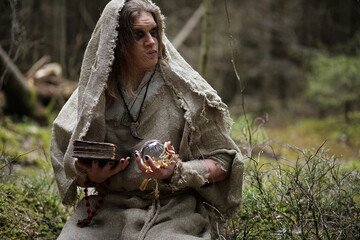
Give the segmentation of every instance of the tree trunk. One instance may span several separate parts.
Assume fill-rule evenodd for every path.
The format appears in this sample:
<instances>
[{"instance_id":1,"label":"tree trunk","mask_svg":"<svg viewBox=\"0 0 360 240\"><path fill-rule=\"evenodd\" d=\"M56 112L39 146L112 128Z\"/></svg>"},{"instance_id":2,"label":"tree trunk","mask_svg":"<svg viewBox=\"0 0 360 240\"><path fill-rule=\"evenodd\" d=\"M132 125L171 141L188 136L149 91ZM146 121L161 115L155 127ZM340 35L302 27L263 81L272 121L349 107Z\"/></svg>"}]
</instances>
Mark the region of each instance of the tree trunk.
<instances>
[{"instance_id":1,"label":"tree trunk","mask_svg":"<svg viewBox=\"0 0 360 240\"><path fill-rule=\"evenodd\" d=\"M33 29L32 33L35 37L35 39L40 38L41 35L42 37L43 22L42 23L41 8L41 0L34 0L32 4L32 10L31 10L34 16L31 22L34 25L28 29L34 28ZM34 44L34 48L33 52L32 57L33 62L37 61L40 57L41 55L41 51L40 49L41 47L39 43L35 43L37 44Z\"/></svg>"},{"instance_id":2,"label":"tree trunk","mask_svg":"<svg viewBox=\"0 0 360 240\"><path fill-rule=\"evenodd\" d=\"M200 54L199 69L199 73L204 77L205 77L209 50L211 37L211 29L212 9L212 0L203 0L203 4L205 8L205 12L202 25L202 32L201 45Z\"/></svg>"},{"instance_id":3,"label":"tree trunk","mask_svg":"<svg viewBox=\"0 0 360 240\"><path fill-rule=\"evenodd\" d=\"M12 99L15 100L8 103L13 107L19 108L22 107L28 108L31 98L31 94L29 86L25 78L10 58L4 50L0 46L0 68L2 73L3 73L1 85L3 86L3 89L8 100L8 101ZM21 110L26 111L26 108Z\"/></svg>"},{"instance_id":4,"label":"tree trunk","mask_svg":"<svg viewBox=\"0 0 360 240\"><path fill-rule=\"evenodd\" d=\"M186 39L197 24L201 18L204 12L204 7L202 3L197 9L186 23L184 26L176 36L172 42L173 46L178 49Z\"/></svg>"},{"instance_id":5,"label":"tree trunk","mask_svg":"<svg viewBox=\"0 0 360 240\"><path fill-rule=\"evenodd\" d=\"M67 76L66 52L66 38L67 40L66 31L66 0L57 0L55 1L55 5L56 11L55 9L53 23L55 27L54 26L53 33L53 45L55 60L56 61L60 62L63 72L64 75Z\"/></svg>"}]
</instances>

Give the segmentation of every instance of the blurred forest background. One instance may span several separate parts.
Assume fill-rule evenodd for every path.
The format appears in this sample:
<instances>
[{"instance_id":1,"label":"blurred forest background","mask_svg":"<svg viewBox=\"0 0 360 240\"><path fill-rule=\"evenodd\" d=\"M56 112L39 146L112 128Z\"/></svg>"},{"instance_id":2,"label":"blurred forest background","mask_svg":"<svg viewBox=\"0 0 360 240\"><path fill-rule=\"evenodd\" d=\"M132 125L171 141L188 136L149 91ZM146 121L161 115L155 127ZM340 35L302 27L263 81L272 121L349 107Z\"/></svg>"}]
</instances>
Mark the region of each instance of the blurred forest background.
<instances>
[{"instance_id":1,"label":"blurred forest background","mask_svg":"<svg viewBox=\"0 0 360 240\"><path fill-rule=\"evenodd\" d=\"M321 146L308 160L318 154L323 146L335 157L319 157L328 160L337 158L348 167L360 169L360 0L186 0L153 0L161 9L166 19L166 34L186 60L205 77L229 106L235 123L231 135L251 161L257 153L265 153L266 162L285 158L299 161L299 155L308 156L299 149L316 149ZM21 217L24 211L18 208L16 217L11 215L0 230L2 234L18 228L20 236L42 237L58 233L66 219L69 210L57 205L58 199L49 161L50 127L58 112L77 85L83 54L95 25L108 0L1 0L0 5L0 136L2 147L0 173L0 182L22 176L29 176L35 180L28 180L16 185L25 186L25 190L14 189L11 185L0 185L0 191L20 199L18 204L27 209L34 205L35 216ZM269 210L269 215L262 218L275 220L268 225L259 227L254 223L251 230L258 231L273 229L288 229L282 234L299 235L302 239L323 238L322 229L314 231L312 226L303 226L299 234L297 223L302 221L297 213L290 220L289 227L279 219L284 215L277 207L267 205L278 200L265 198L264 208L258 208L260 215ZM254 188L251 183L258 181L260 185L258 164L247 172L247 177L257 176L247 185L249 196L244 192L244 208L238 217L256 221L255 210L251 213L245 209L258 207L265 190ZM349 215L348 222L331 221L341 226L348 226L360 236L359 203L354 213L344 213ZM243 221L233 220L231 234L245 236L250 228L242 225ZM6 194L0 194L0 224L5 222L1 211L13 205L2 198ZM28 226L27 219L22 227L15 224L26 218L35 219L40 224ZM269 195L291 196L286 190L282 192L270 188ZM333 198L319 190L318 196L327 196L324 206L330 206ZM311 183L330 182L335 178L333 174L329 179L313 178ZM360 198L357 190L348 194L354 207L352 196L358 203ZM349 181L351 186L359 186L359 173L356 178ZM324 177L331 171L317 164ZM312 193L300 193L296 198L304 196L313 197ZM344 234L347 230L342 229L340 235L328 235L348 238ZM254 201L250 201L257 190L260 195ZM287 148L288 144L298 146L297 150ZM45 169L44 174L39 174L39 166ZM308 207L317 199L310 198ZM38 194L46 196L40 202ZM26 207L20 200L26 197ZM305 214L305 222L312 217ZM322 145L326 138L328 143Z\"/></svg>"},{"instance_id":2,"label":"blurred forest background","mask_svg":"<svg viewBox=\"0 0 360 240\"><path fill-rule=\"evenodd\" d=\"M235 75L231 60L233 53L235 65L242 81L246 85L245 94L247 111L261 113L274 113L285 110L300 116L326 116L330 114L348 113L359 108L360 93L359 62L360 28L360 4L358 0L319 0L315 1L301 0L261 0L257 1L243 0L212 0L210 40L207 65L203 75L219 93L225 102L231 106L235 115L241 113L240 102L240 85ZM30 84L39 85L47 83L58 84L55 79L44 81L34 78L34 70L38 70L44 63L53 62L60 64L61 69L56 68L51 70L59 76L73 82L78 80L82 56L93 29L102 10L108 1L104 0L80 0L76 1L62 0L47 1L33 0L9 0L0 2L0 45L27 79ZM188 0L176 1L156 0L166 18L166 32L169 39L178 42L180 31L200 6L202 0ZM195 20L194 27L177 48L183 56L194 68L198 69L202 34L202 22ZM68 92L60 94L59 90L48 91L38 86L39 95L44 97L45 105L51 98L51 94L56 97L60 107L66 99ZM5 113L17 112L21 114L22 109L15 109L16 98L8 97ZM9 77L4 74L4 62L1 64L1 90L9 84Z\"/></svg>"}]
</instances>

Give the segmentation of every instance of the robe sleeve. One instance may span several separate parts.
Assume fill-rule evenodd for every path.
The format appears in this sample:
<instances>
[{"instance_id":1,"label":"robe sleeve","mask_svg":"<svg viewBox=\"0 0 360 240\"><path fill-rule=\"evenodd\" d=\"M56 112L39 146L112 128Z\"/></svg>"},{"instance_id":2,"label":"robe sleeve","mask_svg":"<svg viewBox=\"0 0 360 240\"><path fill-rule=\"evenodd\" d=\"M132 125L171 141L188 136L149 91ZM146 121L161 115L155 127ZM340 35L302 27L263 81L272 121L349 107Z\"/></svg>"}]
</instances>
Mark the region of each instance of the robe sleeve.
<instances>
[{"instance_id":1,"label":"robe sleeve","mask_svg":"<svg viewBox=\"0 0 360 240\"><path fill-rule=\"evenodd\" d=\"M188 137L189 148L191 153L192 158L188 160L184 159L176 168L172 181L176 189L180 189L184 187L190 187L194 189L211 205L215 207L223 213L226 213L235 208L241 203L242 191L242 184L244 167L242 154L237 146L231 138L228 129L224 125L222 119L222 114L217 110L209 106L205 106L205 112L198 113L197 117L193 118L194 128L190 133ZM225 180L210 184L208 183L206 178L207 172L206 167L201 163L202 159L207 159L207 158L215 161L228 175Z\"/></svg>"},{"instance_id":2,"label":"robe sleeve","mask_svg":"<svg viewBox=\"0 0 360 240\"><path fill-rule=\"evenodd\" d=\"M75 166L74 162L68 161L65 160L65 156L71 146L69 143L73 132L76 126L77 122L77 109L78 95L76 90L69 99L63 107L53 124L52 131L50 151L50 155L55 177L59 190L61 198L64 204L69 204L71 203L70 199L75 199L77 186L76 181L78 176L78 172Z\"/></svg>"}]
</instances>

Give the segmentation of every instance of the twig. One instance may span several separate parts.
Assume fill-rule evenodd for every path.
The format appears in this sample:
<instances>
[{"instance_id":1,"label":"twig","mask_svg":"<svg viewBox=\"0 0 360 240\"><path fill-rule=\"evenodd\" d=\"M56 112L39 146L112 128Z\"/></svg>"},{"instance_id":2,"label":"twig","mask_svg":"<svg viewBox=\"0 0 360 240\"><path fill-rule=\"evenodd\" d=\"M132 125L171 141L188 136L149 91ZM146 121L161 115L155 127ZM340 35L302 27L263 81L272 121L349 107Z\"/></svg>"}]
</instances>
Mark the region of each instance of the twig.
<instances>
[{"instance_id":1,"label":"twig","mask_svg":"<svg viewBox=\"0 0 360 240\"><path fill-rule=\"evenodd\" d=\"M317 157L317 155L322 148L325 144L327 142L327 138L326 138L321 145L317 150L315 154L311 156L310 155L310 160L314 158L316 155Z\"/></svg>"},{"instance_id":2,"label":"twig","mask_svg":"<svg viewBox=\"0 0 360 240\"><path fill-rule=\"evenodd\" d=\"M10 164L17 160L21 157L37 150L39 149L32 149L34 150L30 150L30 151L17 156L12 159L8 162L4 164L4 165L0 167L0 171L1 170Z\"/></svg>"},{"instance_id":3,"label":"twig","mask_svg":"<svg viewBox=\"0 0 360 240\"><path fill-rule=\"evenodd\" d=\"M231 53L231 61L234 72L238 81L240 85L241 100L241 104L246 123L248 134L248 139L250 149L252 146L252 138L251 129L245 106L245 102L244 95L246 87L246 83L245 85L243 85L236 67L235 60L234 51L235 53L234 40L230 30L230 18L228 10L227 2L228 1L224 0L225 6L226 15L228 23L228 33L230 41ZM250 157L252 154L252 152L250 152Z\"/></svg>"},{"instance_id":4,"label":"twig","mask_svg":"<svg viewBox=\"0 0 360 240\"><path fill-rule=\"evenodd\" d=\"M202 203L208 206L214 210L218 213L222 220L223 222L225 219L222 213L215 207L206 202L204 202Z\"/></svg>"}]
</instances>

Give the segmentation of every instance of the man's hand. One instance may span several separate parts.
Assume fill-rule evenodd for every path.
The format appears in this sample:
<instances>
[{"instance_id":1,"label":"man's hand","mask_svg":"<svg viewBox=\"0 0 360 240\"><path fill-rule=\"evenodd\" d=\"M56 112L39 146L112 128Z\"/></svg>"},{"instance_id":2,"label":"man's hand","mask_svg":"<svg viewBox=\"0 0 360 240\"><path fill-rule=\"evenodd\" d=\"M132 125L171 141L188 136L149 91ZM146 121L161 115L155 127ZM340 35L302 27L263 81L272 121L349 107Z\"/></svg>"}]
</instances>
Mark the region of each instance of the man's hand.
<instances>
[{"instance_id":1,"label":"man's hand","mask_svg":"<svg viewBox=\"0 0 360 240\"><path fill-rule=\"evenodd\" d=\"M150 156L146 155L145 159L150 168L150 169L145 168L142 164L142 161L141 156L139 151L135 151L136 162L137 162L139 169L149 177L155 179L169 179L173 176L174 170L176 163L175 161L170 164L167 168L162 167L158 168L153 161Z\"/></svg>"},{"instance_id":2,"label":"man's hand","mask_svg":"<svg viewBox=\"0 0 360 240\"><path fill-rule=\"evenodd\" d=\"M93 182L99 183L103 182L110 177L121 171L122 171L127 167L129 163L130 157L126 157L128 158L122 158L116 166L114 166L115 161L110 161L108 162L102 167L99 166L99 162L97 160L93 160L91 166L88 165L84 163L82 163L77 159L75 159L75 162L76 166L84 170L87 174L89 180ZM85 180L81 179L79 183L79 185L83 186Z\"/></svg>"}]
</instances>

